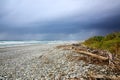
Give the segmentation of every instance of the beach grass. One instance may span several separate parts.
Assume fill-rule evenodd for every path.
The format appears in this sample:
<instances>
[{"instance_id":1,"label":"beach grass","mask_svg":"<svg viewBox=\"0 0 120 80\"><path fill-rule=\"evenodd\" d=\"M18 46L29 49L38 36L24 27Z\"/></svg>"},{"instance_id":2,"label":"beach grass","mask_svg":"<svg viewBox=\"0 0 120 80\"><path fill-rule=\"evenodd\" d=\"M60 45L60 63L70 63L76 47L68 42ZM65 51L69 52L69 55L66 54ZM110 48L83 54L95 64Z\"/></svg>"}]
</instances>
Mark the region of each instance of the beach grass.
<instances>
[{"instance_id":1,"label":"beach grass","mask_svg":"<svg viewBox=\"0 0 120 80\"><path fill-rule=\"evenodd\" d=\"M110 51L112 53L116 54L120 54L120 32L114 32L112 33L111 33L105 36L95 36L90 38L86 40L84 40L86 41L82 43L84 44L91 48L97 49L101 49Z\"/></svg>"}]
</instances>

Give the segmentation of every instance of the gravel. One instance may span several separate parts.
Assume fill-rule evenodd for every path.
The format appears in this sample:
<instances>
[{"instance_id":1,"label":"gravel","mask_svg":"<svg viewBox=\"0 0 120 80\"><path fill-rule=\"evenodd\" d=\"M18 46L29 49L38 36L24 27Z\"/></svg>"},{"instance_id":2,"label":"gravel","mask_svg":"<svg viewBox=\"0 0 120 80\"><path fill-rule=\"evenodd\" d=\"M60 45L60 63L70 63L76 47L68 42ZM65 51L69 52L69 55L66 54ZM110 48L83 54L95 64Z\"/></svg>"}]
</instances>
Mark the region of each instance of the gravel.
<instances>
[{"instance_id":1,"label":"gravel","mask_svg":"<svg viewBox=\"0 0 120 80\"><path fill-rule=\"evenodd\" d=\"M79 78L82 80L86 80L85 77L87 77L87 73L88 73L90 69L96 68L101 70L101 71L105 72L104 66L98 66L91 64L86 64L85 62L72 59L72 56L81 56L77 54L67 50L58 49L54 48L58 45L54 44L42 44L40 45L36 45L22 46L12 47L4 48L0 48L0 80L70 80L70 78Z\"/></svg>"}]
</instances>

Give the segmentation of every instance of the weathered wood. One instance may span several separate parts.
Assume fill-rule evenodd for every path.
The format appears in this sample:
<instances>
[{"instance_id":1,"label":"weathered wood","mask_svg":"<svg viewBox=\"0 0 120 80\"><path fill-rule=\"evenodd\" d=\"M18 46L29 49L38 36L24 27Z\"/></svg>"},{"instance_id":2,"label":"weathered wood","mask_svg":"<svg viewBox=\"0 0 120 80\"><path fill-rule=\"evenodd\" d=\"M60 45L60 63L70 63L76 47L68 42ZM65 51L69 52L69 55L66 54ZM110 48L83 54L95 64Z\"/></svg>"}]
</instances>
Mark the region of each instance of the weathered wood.
<instances>
[{"instance_id":1,"label":"weathered wood","mask_svg":"<svg viewBox=\"0 0 120 80\"><path fill-rule=\"evenodd\" d=\"M64 46L66 45L61 45L63 46L58 46L58 48L62 48L67 50L71 50L77 53L82 53L96 58L102 60L106 61L107 60L109 59L106 57L101 56L96 54L90 53L92 52L85 51L85 49L74 46L68 45Z\"/></svg>"},{"instance_id":2,"label":"weathered wood","mask_svg":"<svg viewBox=\"0 0 120 80\"><path fill-rule=\"evenodd\" d=\"M109 58L105 57L91 53L86 51L74 50L73 51L77 53L82 53L96 58L103 60L109 60L107 59Z\"/></svg>"}]
</instances>

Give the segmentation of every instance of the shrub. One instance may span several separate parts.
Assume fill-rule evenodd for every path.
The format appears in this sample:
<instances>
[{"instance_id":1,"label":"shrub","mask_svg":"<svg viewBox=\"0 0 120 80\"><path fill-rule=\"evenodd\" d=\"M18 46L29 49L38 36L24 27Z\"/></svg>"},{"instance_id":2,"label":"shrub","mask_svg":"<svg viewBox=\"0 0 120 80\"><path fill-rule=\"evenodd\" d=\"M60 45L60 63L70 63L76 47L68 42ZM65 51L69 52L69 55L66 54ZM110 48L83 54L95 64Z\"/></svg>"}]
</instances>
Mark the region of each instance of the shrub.
<instances>
[{"instance_id":1,"label":"shrub","mask_svg":"<svg viewBox=\"0 0 120 80\"><path fill-rule=\"evenodd\" d=\"M120 32L113 32L115 33L111 33L103 37L104 36L95 36L90 38L86 40L85 40L84 44L88 46L89 47L97 49L95 48L100 49L108 50L113 53L120 54Z\"/></svg>"}]
</instances>

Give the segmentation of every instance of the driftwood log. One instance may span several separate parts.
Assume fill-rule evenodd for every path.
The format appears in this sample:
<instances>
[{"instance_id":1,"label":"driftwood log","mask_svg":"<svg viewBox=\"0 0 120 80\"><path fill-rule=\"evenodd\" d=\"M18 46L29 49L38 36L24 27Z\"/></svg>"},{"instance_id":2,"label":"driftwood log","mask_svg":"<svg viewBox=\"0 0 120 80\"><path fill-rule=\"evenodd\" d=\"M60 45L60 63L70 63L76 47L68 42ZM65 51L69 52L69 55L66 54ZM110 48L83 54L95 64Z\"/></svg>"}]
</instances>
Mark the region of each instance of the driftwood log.
<instances>
[{"instance_id":1,"label":"driftwood log","mask_svg":"<svg viewBox=\"0 0 120 80\"><path fill-rule=\"evenodd\" d=\"M94 54L90 52L82 50L76 47L72 47L72 51L77 52L75 53L80 53L91 56L95 58L97 58L101 60L104 60L105 61L109 59L106 57L101 56L96 54Z\"/></svg>"},{"instance_id":2,"label":"driftwood log","mask_svg":"<svg viewBox=\"0 0 120 80\"><path fill-rule=\"evenodd\" d=\"M58 50L60 48L67 50L72 50L74 52L83 54L88 55L95 58L105 61L109 60L109 58L107 57L102 56L95 54L92 53L87 51L85 48L78 47L78 46L67 45L63 45L61 46L57 46Z\"/></svg>"},{"instance_id":3,"label":"driftwood log","mask_svg":"<svg viewBox=\"0 0 120 80\"><path fill-rule=\"evenodd\" d=\"M79 53L85 54L93 57L96 58L103 60L105 60L105 61L109 59L106 57L105 57L98 55L88 52L84 51L79 51L73 50L74 52Z\"/></svg>"}]
</instances>

